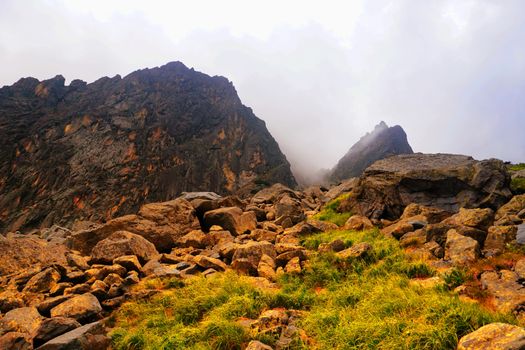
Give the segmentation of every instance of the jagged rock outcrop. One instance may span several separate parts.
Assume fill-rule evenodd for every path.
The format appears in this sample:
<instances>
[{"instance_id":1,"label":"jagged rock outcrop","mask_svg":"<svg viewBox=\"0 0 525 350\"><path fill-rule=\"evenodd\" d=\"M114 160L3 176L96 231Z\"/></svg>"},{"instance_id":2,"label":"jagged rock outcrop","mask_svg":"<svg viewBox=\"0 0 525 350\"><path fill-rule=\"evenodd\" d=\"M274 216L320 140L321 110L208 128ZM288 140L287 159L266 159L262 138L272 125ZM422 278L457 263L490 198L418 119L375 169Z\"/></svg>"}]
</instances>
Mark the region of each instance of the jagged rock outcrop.
<instances>
[{"instance_id":1,"label":"jagged rock outcrop","mask_svg":"<svg viewBox=\"0 0 525 350\"><path fill-rule=\"evenodd\" d=\"M89 84L76 79L67 87L62 76L43 81L26 77L13 85L0 88L0 232L57 224L66 225L77 219L99 221L134 212L144 203L169 200L184 191L213 191L221 194L234 192L253 184L281 182L289 186L296 185L289 164L263 122L254 115L251 109L242 104L232 84L224 77L211 77L188 68L179 62L173 62L158 68L139 70L124 77L102 78Z\"/></svg>"},{"instance_id":2,"label":"jagged rock outcrop","mask_svg":"<svg viewBox=\"0 0 525 350\"><path fill-rule=\"evenodd\" d=\"M365 135L355 144L350 149L339 161L330 174L330 180L337 181L349 178L360 176L366 168L376 161L391 156L401 154L412 154L413 151L407 140L407 136L401 126L397 125L389 128L387 124L382 121L372 132Z\"/></svg>"},{"instance_id":3,"label":"jagged rock outcrop","mask_svg":"<svg viewBox=\"0 0 525 350\"><path fill-rule=\"evenodd\" d=\"M393 219L398 219L406 206L412 203L438 208L451 212L456 212L461 208L489 208L496 210L504 204L511 198L512 194L509 188L510 178L503 162L493 159L478 161L469 156L445 154L419 154L393 156L376 162L366 170L353 190L351 195L341 202L340 210L362 215L376 219L380 218Z\"/></svg>"}]
</instances>

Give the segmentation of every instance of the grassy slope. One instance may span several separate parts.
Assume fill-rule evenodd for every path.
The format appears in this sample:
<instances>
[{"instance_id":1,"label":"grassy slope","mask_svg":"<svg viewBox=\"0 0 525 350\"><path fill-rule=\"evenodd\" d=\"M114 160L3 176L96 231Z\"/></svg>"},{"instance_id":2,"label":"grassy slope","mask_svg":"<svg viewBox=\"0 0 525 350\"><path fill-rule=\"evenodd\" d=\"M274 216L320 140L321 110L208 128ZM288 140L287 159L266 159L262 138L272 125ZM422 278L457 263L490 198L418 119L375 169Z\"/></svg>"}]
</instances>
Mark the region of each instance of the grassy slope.
<instances>
[{"instance_id":1,"label":"grassy slope","mask_svg":"<svg viewBox=\"0 0 525 350\"><path fill-rule=\"evenodd\" d=\"M520 194L525 193L525 179L521 178L516 178L511 181L511 190L515 193ZM509 170L516 171L525 170L525 163L522 163L518 164L513 164L509 166L508 167Z\"/></svg>"},{"instance_id":2,"label":"grassy slope","mask_svg":"<svg viewBox=\"0 0 525 350\"><path fill-rule=\"evenodd\" d=\"M317 220L326 221L334 223L339 226L343 226L352 214L347 212L343 213L336 212L342 200L346 198L350 194L344 194L326 204L321 211L312 217L312 218Z\"/></svg>"},{"instance_id":3,"label":"grassy slope","mask_svg":"<svg viewBox=\"0 0 525 350\"><path fill-rule=\"evenodd\" d=\"M310 249L336 238L342 238L350 245L359 242L369 242L374 246L373 253L366 259L342 261L331 253L313 255L302 275L285 275L280 278L278 290L260 289L251 284L249 279L229 272L208 278L196 277L183 282L172 280L147 282L150 286L165 289L160 294L147 301L127 302L114 317L115 328L112 334L114 349L240 349L251 339L258 339L270 345L276 341L276 335L257 333L243 328L236 321L243 318L256 318L264 310L278 307L305 310L299 325L304 331L303 336L297 339L290 349L454 349L458 338L488 323L499 321L515 323L513 316L496 314L476 304L463 302L444 285L426 288L413 283L410 279L430 276L435 273L423 262L409 260L395 240L384 237L376 230L362 232L340 231L328 232L306 237L302 243ZM461 276L447 276L446 281L453 286Z\"/></svg>"}]
</instances>

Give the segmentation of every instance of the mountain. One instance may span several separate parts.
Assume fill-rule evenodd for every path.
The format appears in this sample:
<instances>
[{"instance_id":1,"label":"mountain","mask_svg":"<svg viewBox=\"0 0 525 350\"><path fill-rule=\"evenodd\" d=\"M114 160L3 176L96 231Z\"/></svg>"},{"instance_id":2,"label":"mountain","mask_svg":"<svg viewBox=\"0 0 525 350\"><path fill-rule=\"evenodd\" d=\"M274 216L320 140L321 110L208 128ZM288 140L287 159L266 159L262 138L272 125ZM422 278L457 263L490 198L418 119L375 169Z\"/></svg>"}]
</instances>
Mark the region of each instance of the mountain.
<instances>
[{"instance_id":1,"label":"mountain","mask_svg":"<svg viewBox=\"0 0 525 350\"><path fill-rule=\"evenodd\" d=\"M232 83L223 77L212 77L188 68L180 62L172 62L161 67L139 70L125 77L101 78L91 84L75 79L67 87L63 76L42 81L32 78L23 78L13 85L0 88L0 227L0 231L24 229L55 224L67 225L77 219L99 221L136 211L144 203L168 200L185 191L214 191L221 194L233 193L252 184L282 183L292 187L296 185L288 162L262 120L258 119L250 109L242 104Z\"/></svg>"},{"instance_id":2,"label":"mountain","mask_svg":"<svg viewBox=\"0 0 525 350\"><path fill-rule=\"evenodd\" d=\"M388 127L386 123L382 121L376 126L372 132L368 133L352 146L348 152L340 159L338 163L332 170L329 176L331 181L338 181L349 178L360 176L366 168L376 161L393 155L404 154L412 154L413 151L407 140L407 136L401 126Z\"/></svg>"}]
</instances>

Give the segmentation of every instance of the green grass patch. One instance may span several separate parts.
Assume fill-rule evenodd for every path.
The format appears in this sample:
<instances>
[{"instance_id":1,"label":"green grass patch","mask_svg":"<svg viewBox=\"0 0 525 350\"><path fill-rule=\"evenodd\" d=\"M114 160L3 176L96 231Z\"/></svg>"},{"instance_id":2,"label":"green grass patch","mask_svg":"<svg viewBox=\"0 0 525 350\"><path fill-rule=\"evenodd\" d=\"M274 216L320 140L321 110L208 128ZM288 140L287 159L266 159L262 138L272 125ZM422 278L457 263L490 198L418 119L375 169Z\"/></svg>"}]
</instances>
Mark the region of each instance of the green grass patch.
<instances>
[{"instance_id":1,"label":"green grass patch","mask_svg":"<svg viewBox=\"0 0 525 350\"><path fill-rule=\"evenodd\" d=\"M272 347L279 336L271 333L259 333L241 326L237 320L244 318L256 318L265 309L280 308L303 310L304 315L297 324L306 333L307 338L297 338L289 349L454 349L460 337L486 324L493 322L517 323L513 316L494 313L477 304L462 302L450 289L464 282L468 277L462 270L453 270L443 277L447 288L442 285L427 288L410 280L433 276L437 273L423 261L411 260L399 246L397 241L383 236L378 229L360 232L348 231L325 232L305 237L301 244L314 250L319 244L342 238L351 245L366 241L374 247L366 258L342 259L333 253L313 253L301 275L284 275L278 280L279 290L262 290L251 284L248 278L229 272L215 275L209 278L197 277L185 281L183 285L175 283L165 283L163 292L147 301L128 302L114 315L115 327L111 335L114 349L241 349L252 339L258 339Z\"/></svg>"},{"instance_id":2,"label":"green grass patch","mask_svg":"<svg viewBox=\"0 0 525 350\"><path fill-rule=\"evenodd\" d=\"M525 163L521 163L517 164L512 164L508 166L508 169L512 171L516 171L525 170Z\"/></svg>"},{"instance_id":3,"label":"green grass patch","mask_svg":"<svg viewBox=\"0 0 525 350\"><path fill-rule=\"evenodd\" d=\"M313 216L313 219L331 222L339 226L343 226L351 215L353 214L348 212L340 213L337 211L342 200L348 197L350 194L344 194L326 204L320 212Z\"/></svg>"},{"instance_id":4,"label":"green grass patch","mask_svg":"<svg viewBox=\"0 0 525 350\"><path fill-rule=\"evenodd\" d=\"M515 178L511 180L511 190L515 193L520 194L525 193L525 178Z\"/></svg>"}]
</instances>

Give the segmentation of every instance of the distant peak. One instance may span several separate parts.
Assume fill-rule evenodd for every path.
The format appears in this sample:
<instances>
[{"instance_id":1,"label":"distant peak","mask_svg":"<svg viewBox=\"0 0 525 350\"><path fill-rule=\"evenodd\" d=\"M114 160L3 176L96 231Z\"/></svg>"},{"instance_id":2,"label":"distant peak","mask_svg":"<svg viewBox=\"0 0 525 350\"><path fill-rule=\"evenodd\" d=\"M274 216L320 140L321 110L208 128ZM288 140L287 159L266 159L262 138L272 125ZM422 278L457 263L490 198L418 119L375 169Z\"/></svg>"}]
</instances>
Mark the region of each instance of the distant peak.
<instances>
[{"instance_id":1,"label":"distant peak","mask_svg":"<svg viewBox=\"0 0 525 350\"><path fill-rule=\"evenodd\" d=\"M382 121L377 125L375 126L374 131L377 131L384 130L388 129L388 125L383 121Z\"/></svg>"},{"instance_id":2,"label":"distant peak","mask_svg":"<svg viewBox=\"0 0 525 350\"><path fill-rule=\"evenodd\" d=\"M163 69L188 69L188 67L181 62L179 61L171 61L173 62L169 62L159 68Z\"/></svg>"}]
</instances>

